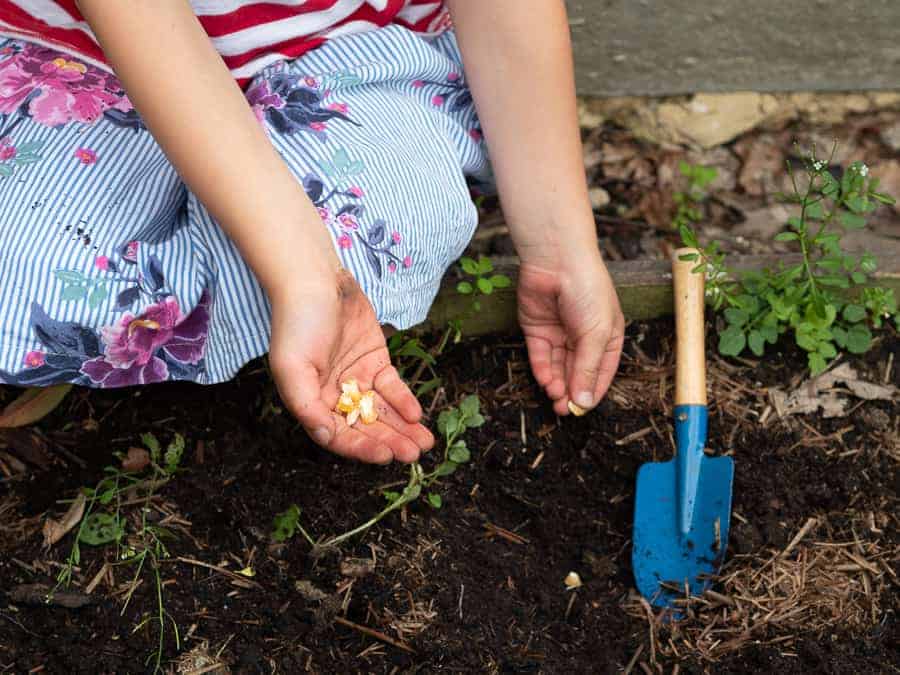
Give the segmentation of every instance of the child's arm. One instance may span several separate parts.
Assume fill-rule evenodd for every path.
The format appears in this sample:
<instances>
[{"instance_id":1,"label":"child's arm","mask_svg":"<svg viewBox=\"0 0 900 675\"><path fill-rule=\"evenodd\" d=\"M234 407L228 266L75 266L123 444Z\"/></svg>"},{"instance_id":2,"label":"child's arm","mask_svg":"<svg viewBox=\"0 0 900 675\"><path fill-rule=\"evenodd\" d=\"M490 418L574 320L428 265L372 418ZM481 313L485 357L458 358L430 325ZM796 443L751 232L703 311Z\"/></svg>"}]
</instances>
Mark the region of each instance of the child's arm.
<instances>
[{"instance_id":1,"label":"child's arm","mask_svg":"<svg viewBox=\"0 0 900 675\"><path fill-rule=\"evenodd\" d=\"M417 424L422 409L390 365L384 339L368 301L348 273L342 271L328 234L307 194L269 142L241 92L195 16L187 0L79 0L77 5L93 30L137 110L182 178L234 241L264 287L272 304L271 364L284 401L316 440L338 453L380 463L394 457L410 462L432 441L429 432ZM337 399L337 378L366 371L357 377L377 390L387 404L382 421L364 431L347 428L330 408Z\"/></svg>"},{"instance_id":2,"label":"child's arm","mask_svg":"<svg viewBox=\"0 0 900 675\"><path fill-rule=\"evenodd\" d=\"M577 120L571 47L564 3L560 0L449 0L449 4L468 79L491 154L504 211L522 262L519 287L519 314L535 376L555 401L556 412L566 414L569 399L586 409L594 406L604 395L616 371L624 337L624 322L614 288L599 252L594 221L588 197Z\"/></svg>"}]
</instances>

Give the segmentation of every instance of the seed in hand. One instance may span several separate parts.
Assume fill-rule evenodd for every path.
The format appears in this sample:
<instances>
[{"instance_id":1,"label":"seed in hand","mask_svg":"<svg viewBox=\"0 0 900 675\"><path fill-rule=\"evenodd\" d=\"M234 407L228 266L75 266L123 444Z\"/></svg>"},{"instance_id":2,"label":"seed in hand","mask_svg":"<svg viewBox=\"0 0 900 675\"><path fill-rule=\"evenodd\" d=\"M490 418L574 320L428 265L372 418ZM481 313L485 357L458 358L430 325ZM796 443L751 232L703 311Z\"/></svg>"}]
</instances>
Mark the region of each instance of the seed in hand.
<instances>
[{"instance_id":1,"label":"seed in hand","mask_svg":"<svg viewBox=\"0 0 900 675\"><path fill-rule=\"evenodd\" d=\"M573 415L577 416L581 416L585 415L588 411L574 403L571 399L567 404L569 410Z\"/></svg>"},{"instance_id":2,"label":"seed in hand","mask_svg":"<svg viewBox=\"0 0 900 675\"><path fill-rule=\"evenodd\" d=\"M356 379L351 379L341 385L342 389L336 408L338 412L345 414L348 426L353 426L359 418L366 424L373 424L377 419L377 412L375 408L375 391L369 391L361 394Z\"/></svg>"}]
</instances>

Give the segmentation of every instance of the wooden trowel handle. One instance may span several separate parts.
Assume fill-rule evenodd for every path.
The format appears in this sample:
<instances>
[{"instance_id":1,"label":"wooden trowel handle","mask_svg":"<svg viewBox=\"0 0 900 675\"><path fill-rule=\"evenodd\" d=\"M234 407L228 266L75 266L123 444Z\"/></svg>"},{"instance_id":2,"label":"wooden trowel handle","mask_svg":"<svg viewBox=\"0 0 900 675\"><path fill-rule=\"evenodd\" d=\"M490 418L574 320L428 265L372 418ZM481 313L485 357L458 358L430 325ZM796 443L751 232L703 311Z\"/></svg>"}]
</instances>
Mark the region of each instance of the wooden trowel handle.
<instances>
[{"instance_id":1,"label":"wooden trowel handle","mask_svg":"<svg viewBox=\"0 0 900 675\"><path fill-rule=\"evenodd\" d=\"M707 405L706 380L704 310L704 300L705 278L702 272L695 273L691 271L700 263L699 259L694 261L680 260L681 256L699 252L695 248L682 248L675 251L672 258L676 336L676 380L675 405Z\"/></svg>"}]
</instances>

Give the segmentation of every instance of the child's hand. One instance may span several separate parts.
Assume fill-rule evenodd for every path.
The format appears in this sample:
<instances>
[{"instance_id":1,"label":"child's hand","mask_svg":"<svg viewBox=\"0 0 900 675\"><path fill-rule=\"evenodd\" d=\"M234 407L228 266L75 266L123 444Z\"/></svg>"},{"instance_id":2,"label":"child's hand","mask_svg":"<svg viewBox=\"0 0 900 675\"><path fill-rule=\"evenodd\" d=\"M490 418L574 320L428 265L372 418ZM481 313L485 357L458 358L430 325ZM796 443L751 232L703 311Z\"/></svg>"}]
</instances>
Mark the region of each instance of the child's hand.
<instances>
[{"instance_id":1,"label":"child's hand","mask_svg":"<svg viewBox=\"0 0 900 675\"><path fill-rule=\"evenodd\" d=\"M518 285L519 320L525 337L532 369L536 379L553 401L555 412L560 415L568 414L568 400L585 409L593 408L604 396L617 370L624 339L624 320L613 284L600 255L592 251L579 258L570 258L561 266L522 262Z\"/></svg>"},{"instance_id":2,"label":"child's hand","mask_svg":"<svg viewBox=\"0 0 900 675\"><path fill-rule=\"evenodd\" d=\"M317 288L305 287L286 297L273 298L272 336L270 346L270 361L279 392L287 406L317 443L339 455L373 463L387 463L394 459L404 462L417 461L421 451L430 449L435 442L431 433L419 423L422 412L417 400L392 366L384 337L371 305L352 276L347 271L339 271L333 285L321 285ZM378 420L369 426L360 421L351 428L347 426L344 416L334 411L341 389L341 384L354 377L363 391L375 389Z\"/></svg>"}]
</instances>

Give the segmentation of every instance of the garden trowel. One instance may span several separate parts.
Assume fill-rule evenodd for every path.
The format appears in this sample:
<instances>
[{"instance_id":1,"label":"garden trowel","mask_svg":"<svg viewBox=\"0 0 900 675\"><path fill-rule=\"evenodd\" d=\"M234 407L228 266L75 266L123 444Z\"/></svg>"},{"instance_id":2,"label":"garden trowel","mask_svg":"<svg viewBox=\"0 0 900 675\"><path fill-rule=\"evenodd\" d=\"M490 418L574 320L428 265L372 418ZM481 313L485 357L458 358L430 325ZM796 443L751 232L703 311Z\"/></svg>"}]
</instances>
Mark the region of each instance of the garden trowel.
<instances>
[{"instance_id":1,"label":"garden trowel","mask_svg":"<svg viewBox=\"0 0 900 675\"><path fill-rule=\"evenodd\" d=\"M708 457L704 451L707 433L706 376L704 333L704 275L702 271L692 272L700 259L689 261L681 258L698 252L694 249L678 249L672 259L677 349L676 353L675 420L676 455L669 461L643 464L639 469L636 488L632 563L637 586L641 594L657 607L671 606L675 598L701 594L709 584L709 577L718 571L725 554L729 529L734 465L731 457Z\"/></svg>"}]
</instances>

